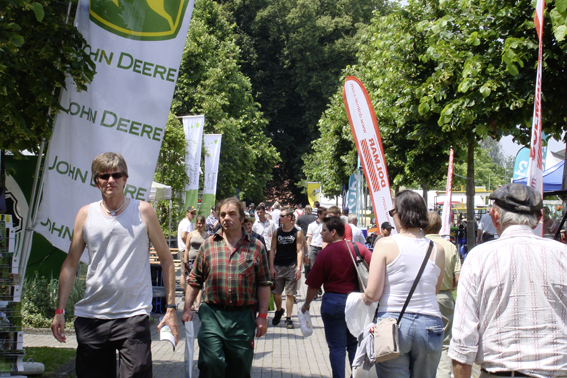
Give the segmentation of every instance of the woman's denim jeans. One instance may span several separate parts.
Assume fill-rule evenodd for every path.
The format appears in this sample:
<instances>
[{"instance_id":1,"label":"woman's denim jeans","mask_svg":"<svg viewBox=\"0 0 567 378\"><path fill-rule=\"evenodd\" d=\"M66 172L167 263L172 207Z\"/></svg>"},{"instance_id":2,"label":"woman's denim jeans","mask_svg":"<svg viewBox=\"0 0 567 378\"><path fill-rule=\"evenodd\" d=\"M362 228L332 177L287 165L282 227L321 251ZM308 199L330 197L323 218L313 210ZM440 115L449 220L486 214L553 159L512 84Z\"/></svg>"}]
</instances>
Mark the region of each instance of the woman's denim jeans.
<instances>
[{"instance_id":1,"label":"woman's denim jeans","mask_svg":"<svg viewBox=\"0 0 567 378\"><path fill-rule=\"evenodd\" d=\"M345 378L345 363L346 351L348 350L350 364L351 367L356 353L357 344L357 340L348 330L345 319L345 307L348 294L327 293L323 296L321 308L321 314L324 325L326 339L329 349L329 355L333 376L333 378Z\"/></svg>"},{"instance_id":2,"label":"woman's denim jeans","mask_svg":"<svg viewBox=\"0 0 567 378\"><path fill-rule=\"evenodd\" d=\"M441 354L444 336L442 319L432 316L409 313L404 313L400 326L399 340L400 346L400 354L398 358L376 364L376 369L378 377L398 378L435 378ZM378 313L378 321L384 318L390 317L397 319L400 313Z\"/></svg>"}]
</instances>

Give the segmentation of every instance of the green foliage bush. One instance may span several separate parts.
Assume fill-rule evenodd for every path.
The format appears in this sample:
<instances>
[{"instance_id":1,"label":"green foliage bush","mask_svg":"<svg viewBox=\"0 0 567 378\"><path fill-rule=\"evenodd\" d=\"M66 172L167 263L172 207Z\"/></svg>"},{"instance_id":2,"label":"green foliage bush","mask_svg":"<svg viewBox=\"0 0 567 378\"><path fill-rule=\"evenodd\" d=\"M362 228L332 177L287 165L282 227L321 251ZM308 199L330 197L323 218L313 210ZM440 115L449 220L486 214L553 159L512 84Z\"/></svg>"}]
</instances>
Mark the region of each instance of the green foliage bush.
<instances>
[{"instance_id":1,"label":"green foliage bush","mask_svg":"<svg viewBox=\"0 0 567 378\"><path fill-rule=\"evenodd\" d=\"M22 290L22 324L24 327L37 328L46 328L50 327L57 307L57 303L59 287L59 283L58 279L52 278L50 279L36 275L34 279L25 279ZM75 281L65 308L66 328L73 328L74 305L83 298L85 290L85 282L80 280Z\"/></svg>"}]
</instances>

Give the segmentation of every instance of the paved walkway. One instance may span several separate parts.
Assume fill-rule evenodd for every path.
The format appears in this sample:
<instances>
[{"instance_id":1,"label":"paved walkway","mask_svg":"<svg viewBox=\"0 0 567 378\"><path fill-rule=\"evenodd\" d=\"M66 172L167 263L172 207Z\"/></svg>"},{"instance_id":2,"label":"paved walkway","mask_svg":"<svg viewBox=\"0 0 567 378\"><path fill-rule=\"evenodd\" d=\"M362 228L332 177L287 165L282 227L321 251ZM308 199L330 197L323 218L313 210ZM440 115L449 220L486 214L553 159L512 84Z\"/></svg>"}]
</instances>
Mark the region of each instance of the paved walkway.
<instances>
[{"instance_id":1,"label":"paved walkway","mask_svg":"<svg viewBox=\"0 0 567 378\"><path fill-rule=\"evenodd\" d=\"M307 338L303 338L296 316L292 318L296 328L291 330L286 329L283 321L277 326L272 326L271 321L274 312L270 311L268 317L268 334L256 340L252 374L253 378L320 377L332 377L331 371L320 311L321 299L312 302L311 312L314 329L313 335ZM158 314L151 314L155 320L152 327L152 349L154 377L165 378L184 377L183 368L185 345L185 330L180 320L183 308L181 293L177 292L176 302L180 305L177 312L180 323L180 330L181 336L174 353L169 342L159 341L159 336L156 329ZM68 332L67 343L61 344L50 334L38 334L24 333L24 347L46 346L50 347L77 348L76 339L73 332ZM296 315L305 298L306 286L302 283L298 298L298 302L293 308ZM195 341L194 350L194 364L195 368L193 377L198 377L197 367L198 347ZM347 360L346 377L350 376L350 369Z\"/></svg>"}]
</instances>

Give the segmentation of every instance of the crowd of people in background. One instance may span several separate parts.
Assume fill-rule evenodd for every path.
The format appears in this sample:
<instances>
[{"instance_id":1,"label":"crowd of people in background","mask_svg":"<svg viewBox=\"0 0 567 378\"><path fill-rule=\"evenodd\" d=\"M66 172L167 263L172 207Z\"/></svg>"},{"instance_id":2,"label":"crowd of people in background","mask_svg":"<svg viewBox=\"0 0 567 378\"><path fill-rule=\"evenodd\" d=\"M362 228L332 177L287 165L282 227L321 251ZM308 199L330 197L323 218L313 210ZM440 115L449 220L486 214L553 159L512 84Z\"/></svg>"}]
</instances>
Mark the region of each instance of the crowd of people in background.
<instances>
[{"instance_id":1,"label":"crowd of people in background","mask_svg":"<svg viewBox=\"0 0 567 378\"><path fill-rule=\"evenodd\" d=\"M358 216L336 206L282 206L275 202L271 208L263 203L248 206L244 223L246 232L265 245L276 308L271 323L277 327L285 314L285 327L292 329L298 284L303 266L307 288L306 297L299 311L308 311L312 302L322 296L321 311L333 377L344 377L346 356L352 365L358 342L356 336L349 333L345 320L346 299L350 293L363 291L362 298L367 304L379 301L376 322L388 317L399 318L400 336L400 357L375 364L378 377L412 377L467 378L471 376L471 366L475 361L481 365L480 377L513 376L560 377L567 376L567 352L556 349L567 344L567 319L559 314L567 313L567 298L549 289L558 282L565 282L565 247L551 241L543 242L530 232L542 201L535 192L515 184L493 192L495 206L480 219L477 237L480 247L471 253L476 268L464 269L467 292L460 295L465 299L455 306L454 293L460 282L462 260L454 243L440 236L441 220L438 212L428 211L421 195L409 190L397 193L390 213L399 232L392 234L393 225L388 222L380 224L379 233L365 237L358 225ZM550 316L522 316L530 308L527 304L519 311L518 288L530 292L525 279L517 276L520 269L510 257L497 257L499 248L531 254L521 258L532 263L542 258L546 265L536 264L535 270L542 269L553 261L554 268L552 276L540 276L535 300L538 308L550 310ZM513 277L519 282L505 281L506 301L497 296L497 286L482 286L482 280L488 279L496 285L502 285L502 279L484 272L481 264L488 259L493 270L495 261L505 261L498 274ZM354 266L348 255L355 256L355 249L370 265L370 275L367 288L363 290L358 286ZM518 331L531 328L532 341L537 340L536 331L544 324L549 324L558 339L544 338L534 343L537 351L533 352ZM405 298L431 242L432 250L415 292L401 316ZM498 319L478 317L482 313L492 317L495 311L502 311L506 316L506 324L501 324ZM508 336L509 340L500 340L498 331ZM511 244L515 237L521 237L518 245ZM513 344L513 354L503 352ZM550 250L540 256L543 250L542 244ZM526 273L533 280L534 272Z\"/></svg>"},{"instance_id":2,"label":"crowd of people in background","mask_svg":"<svg viewBox=\"0 0 567 378\"><path fill-rule=\"evenodd\" d=\"M422 196L407 189L396 194L389 213L398 232L392 235L389 222L382 223L381 232L370 244L360 235L356 217L337 206L272 206L272 211L263 203L247 207L238 198L227 198L211 208L209 217L197 216L195 208L190 206L178 228L179 248L183 260L181 285L186 286L182 322L190 322L197 311L202 324L198 332L200 377L250 377L254 352L254 337L262 337L268 331L268 310L271 293L276 306L271 323L277 327L285 313L285 328L293 329L298 286L303 265L308 293L300 310L304 314L323 292L321 311L333 377L344 378L346 354L352 366L360 335L350 335L345 318L348 294L357 292L365 305L379 304L374 321L396 318L399 329L399 356L374 364L378 377L471 378L473 362L480 365L480 378L509 377L567 377L567 247L562 243L533 234L543 216L541 194L522 184L508 184L491 193L492 206L481 222L477 236L483 243L471 251L462 267L455 246L438 235L441 225L439 214L428 212ZM157 329L168 326L177 342L179 335L176 308L174 263L155 213L147 202L129 199L123 194L128 177L127 163L119 153L104 153L94 159L92 169L95 185L101 192L102 200L85 205L77 215L71 247L61 269L59 296L51 329L55 338L65 343L65 308L84 249L90 257L84 298L75 305L77 347L76 370L78 377L116 376L116 350L119 356L120 376L152 378L150 315L152 295L149 260L150 243L154 246L162 266L167 310ZM359 256L370 264L367 287L358 284L355 259ZM456 305L453 296L453 288L458 287Z\"/></svg>"}]
</instances>

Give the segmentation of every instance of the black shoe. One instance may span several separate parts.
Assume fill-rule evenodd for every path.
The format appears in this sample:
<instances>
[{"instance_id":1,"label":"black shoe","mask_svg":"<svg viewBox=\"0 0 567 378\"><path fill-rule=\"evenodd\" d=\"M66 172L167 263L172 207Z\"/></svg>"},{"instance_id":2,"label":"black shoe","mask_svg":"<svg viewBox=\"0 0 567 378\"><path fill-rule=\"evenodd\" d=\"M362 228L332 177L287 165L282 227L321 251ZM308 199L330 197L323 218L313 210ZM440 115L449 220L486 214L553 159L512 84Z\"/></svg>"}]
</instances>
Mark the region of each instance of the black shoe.
<instances>
[{"instance_id":1,"label":"black shoe","mask_svg":"<svg viewBox=\"0 0 567 378\"><path fill-rule=\"evenodd\" d=\"M292 321L291 318L286 318L285 323L287 329L294 329L294 326Z\"/></svg>"},{"instance_id":2,"label":"black shoe","mask_svg":"<svg viewBox=\"0 0 567 378\"><path fill-rule=\"evenodd\" d=\"M275 315L272 321L272 323L274 326L279 324L283 315L285 311L283 308L279 310L277 310L275 311Z\"/></svg>"}]
</instances>

